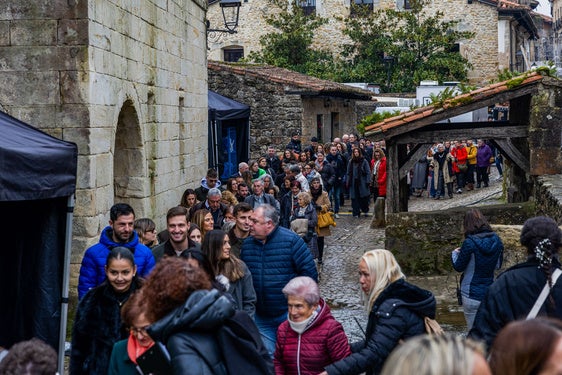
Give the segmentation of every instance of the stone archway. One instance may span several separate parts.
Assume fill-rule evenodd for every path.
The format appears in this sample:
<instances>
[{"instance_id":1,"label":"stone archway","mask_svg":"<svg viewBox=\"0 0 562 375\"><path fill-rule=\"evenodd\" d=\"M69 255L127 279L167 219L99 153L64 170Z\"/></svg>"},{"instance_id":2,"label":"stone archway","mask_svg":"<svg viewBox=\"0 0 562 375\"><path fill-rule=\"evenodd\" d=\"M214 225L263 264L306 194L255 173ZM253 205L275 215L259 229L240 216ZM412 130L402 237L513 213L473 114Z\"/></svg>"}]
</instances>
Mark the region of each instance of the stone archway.
<instances>
[{"instance_id":1,"label":"stone archway","mask_svg":"<svg viewBox=\"0 0 562 375\"><path fill-rule=\"evenodd\" d=\"M139 117L135 108L132 100L126 100L123 105L119 113L115 137L113 165L114 175L114 202L122 202L130 204L135 209L142 207L142 200L146 195L144 187L145 183L144 168L144 154Z\"/></svg>"}]
</instances>

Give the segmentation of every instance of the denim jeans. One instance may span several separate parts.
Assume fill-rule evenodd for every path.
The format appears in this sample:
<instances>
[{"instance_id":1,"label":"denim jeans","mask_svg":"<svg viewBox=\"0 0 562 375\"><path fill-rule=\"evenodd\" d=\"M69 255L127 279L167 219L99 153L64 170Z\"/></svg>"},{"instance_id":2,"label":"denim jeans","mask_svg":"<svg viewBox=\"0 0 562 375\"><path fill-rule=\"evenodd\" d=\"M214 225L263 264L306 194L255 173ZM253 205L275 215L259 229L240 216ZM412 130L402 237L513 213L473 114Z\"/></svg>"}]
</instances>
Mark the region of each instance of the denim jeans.
<instances>
[{"instance_id":1,"label":"denim jeans","mask_svg":"<svg viewBox=\"0 0 562 375\"><path fill-rule=\"evenodd\" d=\"M256 314L254 319L259 331L265 346L269 353L272 359L275 351L276 340L277 334L277 330L280 324L284 322L287 318L287 313L283 313L280 317L264 317Z\"/></svg>"},{"instance_id":2,"label":"denim jeans","mask_svg":"<svg viewBox=\"0 0 562 375\"><path fill-rule=\"evenodd\" d=\"M341 184L337 182L332 186L330 190L329 195L330 200L333 208L334 208L334 213L339 213L340 204Z\"/></svg>"},{"instance_id":3,"label":"denim jeans","mask_svg":"<svg viewBox=\"0 0 562 375\"><path fill-rule=\"evenodd\" d=\"M466 322L467 322L467 333L471 330L474 323L476 313L477 313L479 306L481 302L464 296L462 296L463 306L463 310Z\"/></svg>"}]
</instances>

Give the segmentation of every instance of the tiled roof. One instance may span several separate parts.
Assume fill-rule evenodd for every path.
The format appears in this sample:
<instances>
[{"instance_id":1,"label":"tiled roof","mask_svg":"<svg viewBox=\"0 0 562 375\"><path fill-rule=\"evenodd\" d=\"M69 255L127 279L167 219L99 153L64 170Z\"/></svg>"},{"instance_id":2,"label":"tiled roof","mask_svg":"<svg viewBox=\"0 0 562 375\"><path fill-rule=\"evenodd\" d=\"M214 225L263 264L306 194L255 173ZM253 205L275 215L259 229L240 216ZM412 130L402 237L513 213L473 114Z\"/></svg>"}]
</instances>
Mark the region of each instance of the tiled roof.
<instances>
[{"instance_id":1,"label":"tiled roof","mask_svg":"<svg viewBox=\"0 0 562 375\"><path fill-rule=\"evenodd\" d=\"M501 82L489 85L479 89L455 97L447 100L440 106L430 105L413 110L371 125L365 128L365 132L371 133L384 133L392 129L407 125L415 121L446 110L452 108L456 108L492 97L500 93L532 84L542 80L545 77L534 71L526 76L521 76ZM519 83L520 79L524 79Z\"/></svg>"},{"instance_id":2,"label":"tiled roof","mask_svg":"<svg viewBox=\"0 0 562 375\"><path fill-rule=\"evenodd\" d=\"M297 94L314 96L317 95L322 95L363 100L372 100L373 93L369 91L335 82L317 78L286 69L268 65L248 64L228 63L213 61L208 61L208 69L215 71L226 71L233 74L256 77L276 83L289 86L286 90Z\"/></svg>"}]
</instances>

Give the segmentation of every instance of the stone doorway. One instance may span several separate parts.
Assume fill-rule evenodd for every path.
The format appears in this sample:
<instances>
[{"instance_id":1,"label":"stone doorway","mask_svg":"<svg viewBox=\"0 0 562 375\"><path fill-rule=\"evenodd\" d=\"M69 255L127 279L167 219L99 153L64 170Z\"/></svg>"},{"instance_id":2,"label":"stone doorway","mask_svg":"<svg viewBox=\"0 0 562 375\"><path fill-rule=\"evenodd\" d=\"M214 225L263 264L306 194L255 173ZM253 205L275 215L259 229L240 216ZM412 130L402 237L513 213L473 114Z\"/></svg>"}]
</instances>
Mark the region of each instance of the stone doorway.
<instances>
[{"instance_id":1,"label":"stone doorway","mask_svg":"<svg viewBox=\"0 0 562 375\"><path fill-rule=\"evenodd\" d=\"M136 210L142 208L142 199L146 196L144 187L145 177L144 169L145 160L141 133L138 114L131 99L124 102L119 114L115 138L113 166L114 174L114 202L121 202L130 204Z\"/></svg>"}]
</instances>

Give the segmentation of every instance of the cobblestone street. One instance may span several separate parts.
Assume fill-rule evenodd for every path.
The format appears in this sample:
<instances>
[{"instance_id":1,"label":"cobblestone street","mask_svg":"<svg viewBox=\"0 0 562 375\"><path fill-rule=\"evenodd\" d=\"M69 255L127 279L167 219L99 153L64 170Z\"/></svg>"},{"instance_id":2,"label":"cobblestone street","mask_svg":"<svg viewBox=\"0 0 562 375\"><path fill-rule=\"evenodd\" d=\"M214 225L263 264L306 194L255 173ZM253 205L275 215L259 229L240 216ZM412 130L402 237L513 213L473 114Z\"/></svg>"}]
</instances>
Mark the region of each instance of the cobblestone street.
<instances>
[{"instance_id":1,"label":"cobblestone street","mask_svg":"<svg viewBox=\"0 0 562 375\"><path fill-rule=\"evenodd\" d=\"M324 262L321 272L320 286L322 295L328 302L336 319L341 322L348 336L352 342L361 339L366 325L367 315L361 303L357 268L361 255L366 251L378 248L384 248L385 238L385 229L373 229L369 227L373 216L353 218L350 211L351 202L346 199L345 206L340 209L340 219L337 219L337 227L332 229L332 235L326 238ZM456 304L455 288L457 272L448 275L428 277L408 277L409 281L421 287L431 290L437 298L437 319L446 331L464 332L466 328L462 308ZM459 206L474 206L499 203L502 191L502 181L497 179L498 175L496 169L492 167L489 187L453 195L452 199L435 200L428 198L426 193L421 197L411 197L409 203L409 211L426 211L446 209Z\"/></svg>"}]
</instances>

